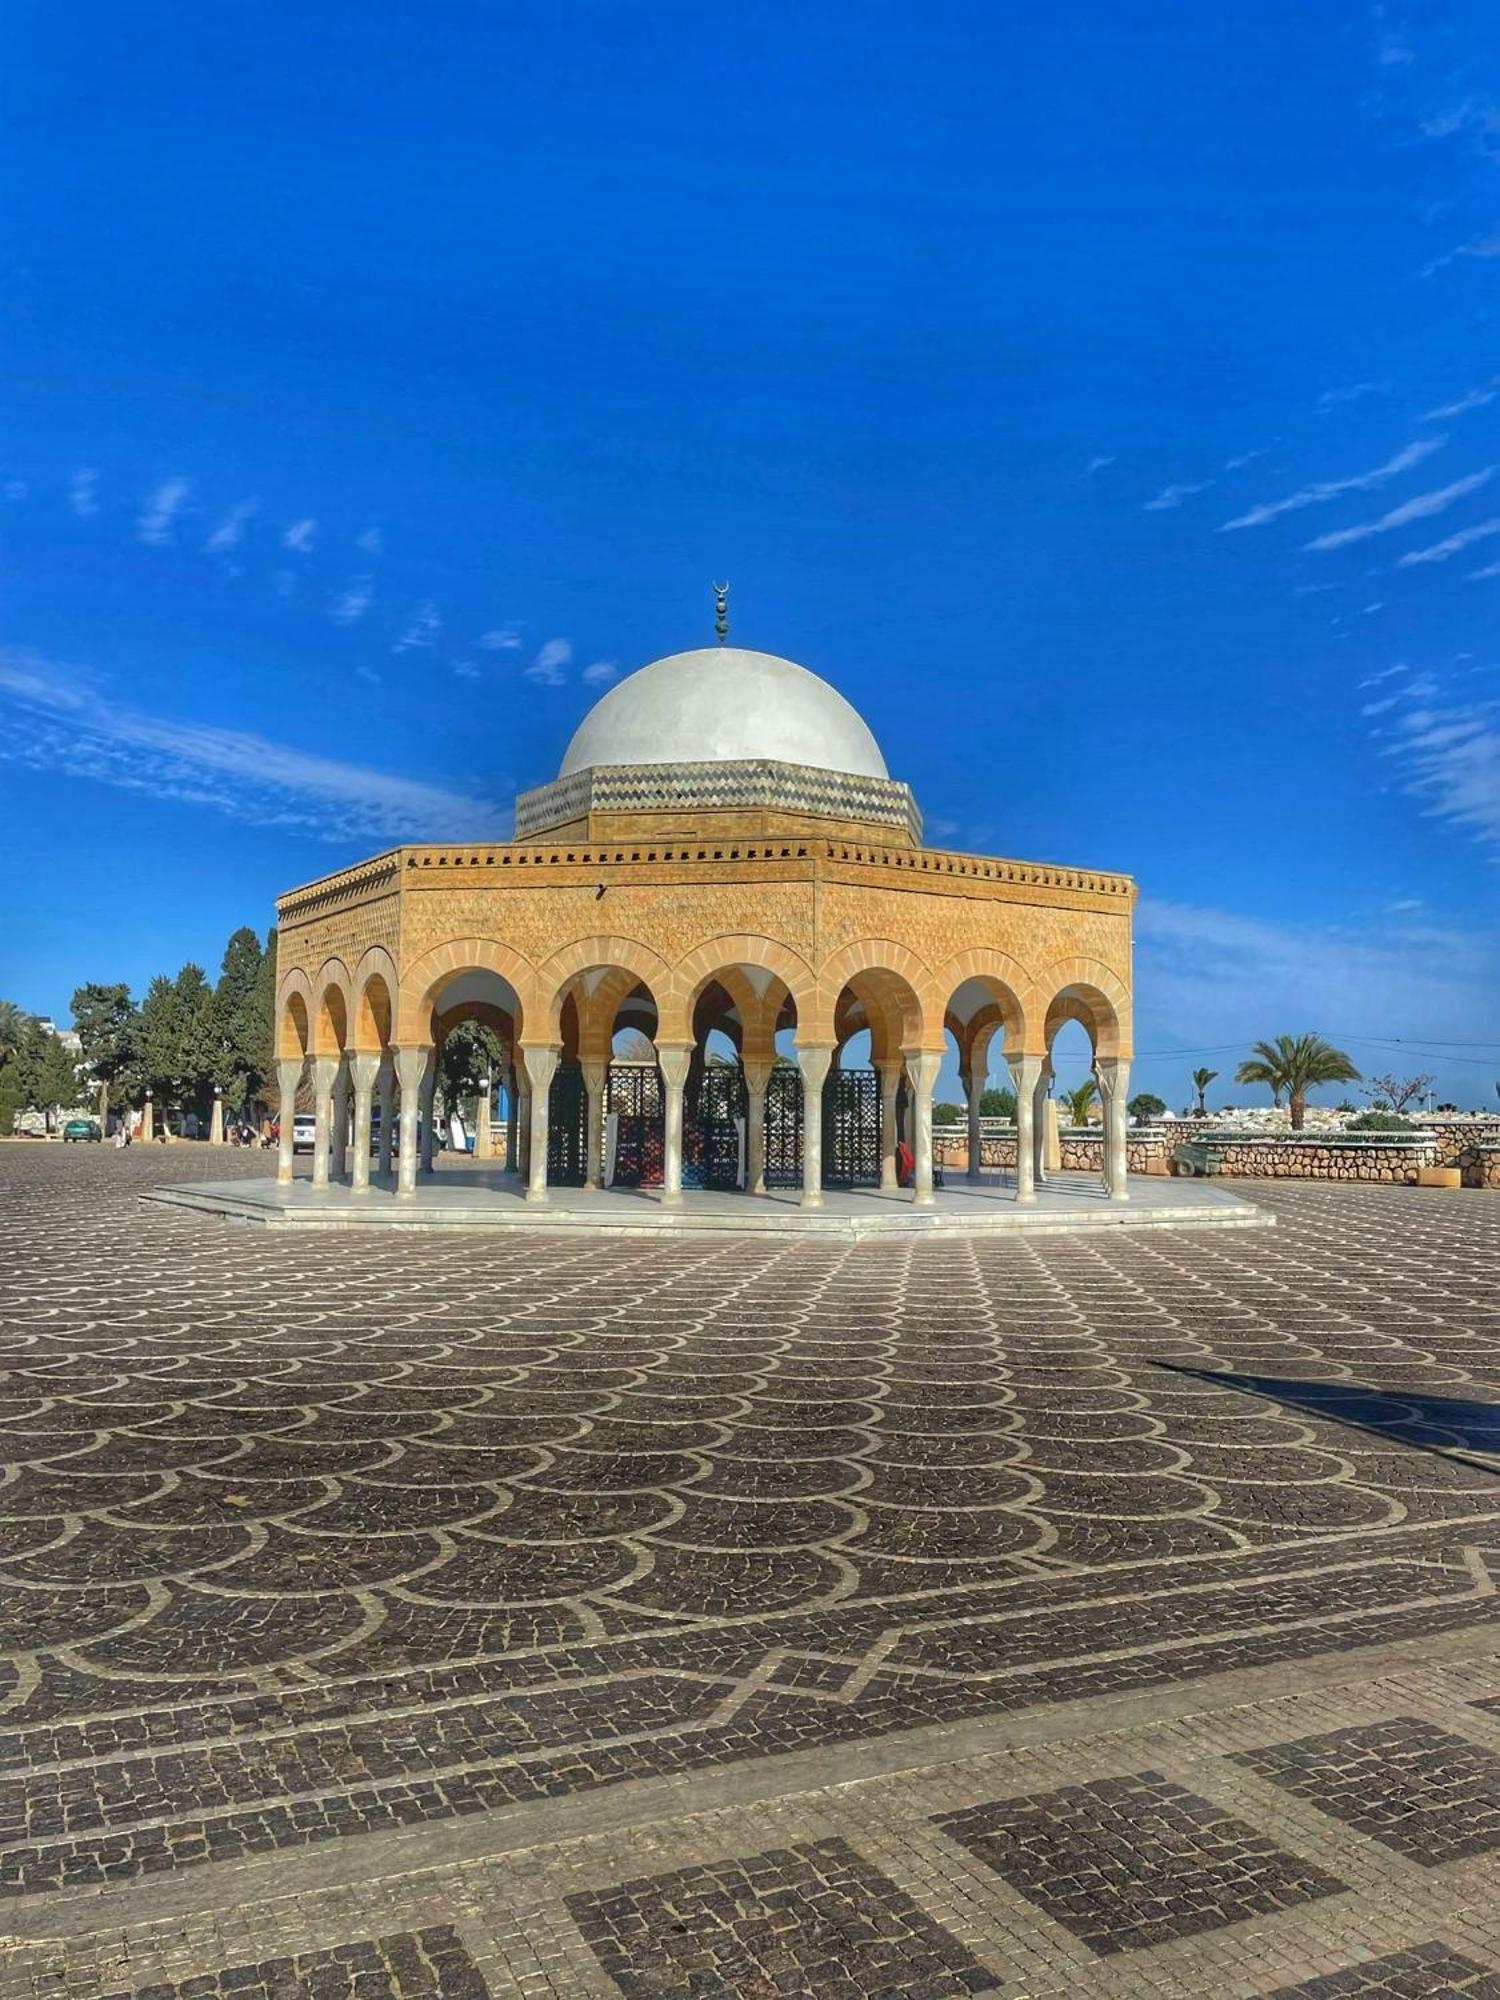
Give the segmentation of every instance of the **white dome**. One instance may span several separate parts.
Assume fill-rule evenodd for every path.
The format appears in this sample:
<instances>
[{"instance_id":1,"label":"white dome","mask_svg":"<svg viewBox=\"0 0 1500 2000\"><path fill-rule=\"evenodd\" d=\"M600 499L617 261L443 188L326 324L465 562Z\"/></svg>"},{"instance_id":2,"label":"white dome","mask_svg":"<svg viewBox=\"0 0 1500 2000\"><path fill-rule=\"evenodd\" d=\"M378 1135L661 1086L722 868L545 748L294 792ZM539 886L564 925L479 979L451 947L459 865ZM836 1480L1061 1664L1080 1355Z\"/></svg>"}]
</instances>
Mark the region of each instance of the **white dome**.
<instances>
[{"instance_id":1,"label":"white dome","mask_svg":"<svg viewBox=\"0 0 1500 2000\"><path fill-rule=\"evenodd\" d=\"M724 645L673 654L646 665L607 692L584 717L569 745L558 775L562 778L592 766L713 762L766 759L878 779L889 777L880 748L862 717L834 688L802 666L777 656Z\"/></svg>"}]
</instances>

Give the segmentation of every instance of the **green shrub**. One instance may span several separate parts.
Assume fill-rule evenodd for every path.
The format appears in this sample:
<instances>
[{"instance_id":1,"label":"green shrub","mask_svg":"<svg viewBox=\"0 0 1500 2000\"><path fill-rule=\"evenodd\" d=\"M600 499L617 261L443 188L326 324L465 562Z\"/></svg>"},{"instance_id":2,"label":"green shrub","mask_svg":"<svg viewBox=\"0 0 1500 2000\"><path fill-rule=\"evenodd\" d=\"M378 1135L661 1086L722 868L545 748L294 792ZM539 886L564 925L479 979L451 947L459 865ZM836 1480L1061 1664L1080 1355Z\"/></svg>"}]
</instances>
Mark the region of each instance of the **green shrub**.
<instances>
[{"instance_id":1,"label":"green shrub","mask_svg":"<svg viewBox=\"0 0 1500 2000\"><path fill-rule=\"evenodd\" d=\"M1349 1120L1347 1131L1384 1132L1408 1132L1413 1129L1409 1120L1389 1110L1370 1109Z\"/></svg>"}]
</instances>

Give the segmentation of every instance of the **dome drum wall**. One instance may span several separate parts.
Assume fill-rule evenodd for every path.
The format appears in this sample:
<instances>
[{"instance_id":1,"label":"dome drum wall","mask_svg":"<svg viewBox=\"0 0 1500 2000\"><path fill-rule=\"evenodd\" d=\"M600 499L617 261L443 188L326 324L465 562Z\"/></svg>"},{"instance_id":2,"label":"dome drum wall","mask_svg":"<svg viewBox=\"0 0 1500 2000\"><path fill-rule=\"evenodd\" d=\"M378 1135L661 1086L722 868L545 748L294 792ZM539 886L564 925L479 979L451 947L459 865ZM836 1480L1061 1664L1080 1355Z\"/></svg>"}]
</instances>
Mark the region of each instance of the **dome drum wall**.
<instances>
[{"instance_id":1,"label":"dome drum wall","mask_svg":"<svg viewBox=\"0 0 1500 2000\"><path fill-rule=\"evenodd\" d=\"M590 766L518 796L516 803L516 837L524 842L567 834L590 839L630 838L633 833L661 839L670 832L718 828L727 836L753 836L807 819L811 830L828 830L828 821L852 835L921 844L922 820L909 786L887 778L849 774L825 768L760 758Z\"/></svg>"}]
</instances>

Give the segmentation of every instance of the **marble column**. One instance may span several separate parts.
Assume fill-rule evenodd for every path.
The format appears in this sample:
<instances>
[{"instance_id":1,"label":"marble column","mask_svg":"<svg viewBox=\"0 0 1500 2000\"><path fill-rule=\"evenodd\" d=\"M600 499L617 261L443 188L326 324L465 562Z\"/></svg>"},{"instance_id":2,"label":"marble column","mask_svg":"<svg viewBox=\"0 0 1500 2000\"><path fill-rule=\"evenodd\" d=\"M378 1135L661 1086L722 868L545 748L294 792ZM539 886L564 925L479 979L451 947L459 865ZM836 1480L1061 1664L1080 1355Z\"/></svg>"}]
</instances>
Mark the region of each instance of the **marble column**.
<instances>
[{"instance_id":1,"label":"marble column","mask_svg":"<svg viewBox=\"0 0 1500 2000\"><path fill-rule=\"evenodd\" d=\"M505 1140L505 1169L509 1172L520 1172L518 1105L519 1093L515 1065L511 1064L507 1068L505 1077L506 1099Z\"/></svg>"},{"instance_id":2,"label":"marble column","mask_svg":"<svg viewBox=\"0 0 1500 2000\"><path fill-rule=\"evenodd\" d=\"M432 1049L419 1091L419 1112L421 1123L420 1154L420 1170L425 1176L433 1173L437 1148L435 1122L435 1101L437 1077L437 1050Z\"/></svg>"},{"instance_id":3,"label":"marble column","mask_svg":"<svg viewBox=\"0 0 1500 2000\"><path fill-rule=\"evenodd\" d=\"M1104 1114L1104 1188L1111 1201L1127 1201L1129 1197L1127 1169L1127 1102L1130 1064L1126 1059L1102 1058L1095 1061L1095 1073L1099 1082Z\"/></svg>"},{"instance_id":4,"label":"marble column","mask_svg":"<svg viewBox=\"0 0 1500 2000\"><path fill-rule=\"evenodd\" d=\"M1034 1055L1019 1055L1008 1058L1016 1099L1016 1202L1022 1205L1035 1204L1037 1172L1036 1114L1044 1063L1041 1057Z\"/></svg>"},{"instance_id":5,"label":"marble column","mask_svg":"<svg viewBox=\"0 0 1500 2000\"><path fill-rule=\"evenodd\" d=\"M914 1183L913 1206L931 1206L934 1202L932 1114L933 1095L943 1059L942 1053L935 1051L916 1051L906 1054L906 1067L913 1093L913 1127Z\"/></svg>"},{"instance_id":6,"label":"marble column","mask_svg":"<svg viewBox=\"0 0 1500 2000\"><path fill-rule=\"evenodd\" d=\"M1054 1073L1050 1058L1042 1058L1033 1096L1033 1132L1034 1178L1038 1186L1044 1184L1049 1170L1056 1171L1060 1162L1060 1156L1055 1146L1049 1152L1049 1135L1056 1135L1056 1108L1050 1096Z\"/></svg>"},{"instance_id":7,"label":"marble column","mask_svg":"<svg viewBox=\"0 0 1500 2000\"><path fill-rule=\"evenodd\" d=\"M493 1079L487 1075L481 1079L476 1124L474 1158L487 1161L491 1158L493 1149L492 1120L492 1101Z\"/></svg>"},{"instance_id":8,"label":"marble column","mask_svg":"<svg viewBox=\"0 0 1500 2000\"><path fill-rule=\"evenodd\" d=\"M596 1190L602 1183L603 1165L606 1083L608 1067L607 1061L600 1060L581 1063L585 1097L585 1130L586 1136L585 1189Z\"/></svg>"},{"instance_id":9,"label":"marble column","mask_svg":"<svg viewBox=\"0 0 1500 2000\"><path fill-rule=\"evenodd\" d=\"M331 1130L330 1169L333 1179L341 1178L346 1171L348 1156L350 1104L350 1082L349 1059L347 1052L341 1059L335 1080L331 1106L332 1123Z\"/></svg>"},{"instance_id":10,"label":"marble column","mask_svg":"<svg viewBox=\"0 0 1500 2000\"><path fill-rule=\"evenodd\" d=\"M430 1045L418 1045L393 1049L394 1068L400 1092L400 1127L397 1194L408 1199L415 1196L419 1161L419 1141L418 1132L423 1084L433 1052Z\"/></svg>"},{"instance_id":11,"label":"marble column","mask_svg":"<svg viewBox=\"0 0 1500 2000\"><path fill-rule=\"evenodd\" d=\"M376 1170L383 1177L390 1174L394 1149L395 1063L388 1048L381 1056L378 1074L378 1095L380 1110L380 1122Z\"/></svg>"},{"instance_id":12,"label":"marble column","mask_svg":"<svg viewBox=\"0 0 1500 2000\"><path fill-rule=\"evenodd\" d=\"M965 1092L967 1111L967 1148L968 1160L967 1177L970 1182L977 1181L982 1177L980 1110L981 1101L987 1082L988 1038L982 1043L977 1042L971 1047L967 1062L961 1070L961 1081Z\"/></svg>"},{"instance_id":13,"label":"marble column","mask_svg":"<svg viewBox=\"0 0 1500 2000\"><path fill-rule=\"evenodd\" d=\"M823 1090L835 1053L830 1046L798 1046L797 1057L803 1085L802 1126L803 1174L802 1209L816 1209L825 1205L822 1184Z\"/></svg>"},{"instance_id":14,"label":"marble column","mask_svg":"<svg viewBox=\"0 0 1500 2000\"><path fill-rule=\"evenodd\" d=\"M367 1192L371 1184L371 1142L373 1093L382 1067L382 1056L377 1052L356 1052L349 1060L349 1069L353 1090L353 1154L351 1184L354 1191Z\"/></svg>"},{"instance_id":15,"label":"marble column","mask_svg":"<svg viewBox=\"0 0 1500 2000\"><path fill-rule=\"evenodd\" d=\"M773 1060L751 1060L741 1062L747 1098L745 1191L754 1195L765 1195L767 1191L765 1176L765 1141L766 1095L774 1067Z\"/></svg>"},{"instance_id":16,"label":"marble column","mask_svg":"<svg viewBox=\"0 0 1500 2000\"><path fill-rule=\"evenodd\" d=\"M342 1064L341 1056L316 1056L311 1064L314 1101L315 1131L312 1182L315 1187L329 1186L332 1155L333 1117L333 1092Z\"/></svg>"},{"instance_id":17,"label":"marble column","mask_svg":"<svg viewBox=\"0 0 1500 2000\"><path fill-rule=\"evenodd\" d=\"M305 1057L279 1060L277 1064L279 1099L277 1180L280 1185L292 1182L294 1170L294 1134L296 1094L304 1071Z\"/></svg>"},{"instance_id":18,"label":"marble column","mask_svg":"<svg viewBox=\"0 0 1500 2000\"><path fill-rule=\"evenodd\" d=\"M881 1149L880 1192L885 1193L895 1192L899 1186L897 1153L900 1141L899 1118L899 1096L904 1067L902 1060L898 1058L876 1064L881 1084Z\"/></svg>"},{"instance_id":19,"label":"marble column","mask_svg":"<svg viewBox=\"0 0 1500 2000\"><path fill-rule=\"evenodd\" d=\"M551 1083L561 1059L561 1047L549 1045L533 1045L522 1050L522 1058L529 1084L529 1161L527 1200L543 1204L549 1199L548 1180L549 1101Z\"/></svg>"},{"instance_id":20,"label":"marble column","mask_svg":"<svg viewBox=\"0 0 1500 2000\"><path fill-rule=\"evenodd\" d=\"M220 1086L215 1085L209 1140L210 1145L223 1146L224 1140L222 1090Z\"/></svg>"},{"instance_id":21,"label":"marble column","mask_svg":"<svg viewBox=\"0 0 1500 2000\"><path fill-rule=\"evenodd\" d=\"M658 1060L664 1082L664 1174L662 1200L667 1205L680 1205L682 1197L683 1110L684 1090L692 1060L693 1051L689 1046L658 1046Z\"/></svg>"}]
</instances>

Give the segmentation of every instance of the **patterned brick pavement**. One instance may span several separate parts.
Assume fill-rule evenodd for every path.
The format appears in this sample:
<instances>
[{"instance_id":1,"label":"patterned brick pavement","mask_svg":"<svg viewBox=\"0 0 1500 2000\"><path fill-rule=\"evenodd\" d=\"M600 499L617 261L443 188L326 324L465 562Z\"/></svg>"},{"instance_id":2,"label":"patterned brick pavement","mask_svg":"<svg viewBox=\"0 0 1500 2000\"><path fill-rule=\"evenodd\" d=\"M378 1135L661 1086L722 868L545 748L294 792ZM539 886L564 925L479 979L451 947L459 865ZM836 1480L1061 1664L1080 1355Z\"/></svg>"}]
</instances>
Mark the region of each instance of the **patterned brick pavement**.
<instances>
[{"instance_id":1,"label":"patterned brick pavement","mask_svg":"<svg viewBox=\"0 0 1500 2000\"><path fill-rule=\"evenodd\" d=\"M888 1243L262 1236L136 1201L153 1181L203 1177L199 1149L97 1151L5 1144L0 1165L0 1995L522 1994L1487 1993L1500 1975L1500 1643L1494 1601L1500 1566L1500 1197L1273 1183L1277 1230ZM265 1161L223 1153L214 1173L264 1173Z\"/></svg>"}]
</instances>

